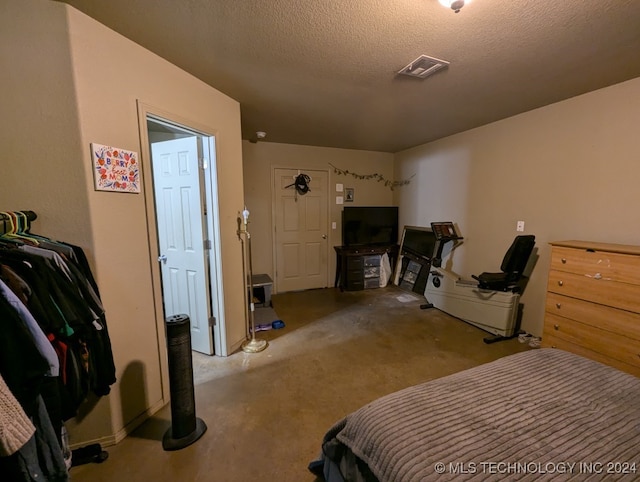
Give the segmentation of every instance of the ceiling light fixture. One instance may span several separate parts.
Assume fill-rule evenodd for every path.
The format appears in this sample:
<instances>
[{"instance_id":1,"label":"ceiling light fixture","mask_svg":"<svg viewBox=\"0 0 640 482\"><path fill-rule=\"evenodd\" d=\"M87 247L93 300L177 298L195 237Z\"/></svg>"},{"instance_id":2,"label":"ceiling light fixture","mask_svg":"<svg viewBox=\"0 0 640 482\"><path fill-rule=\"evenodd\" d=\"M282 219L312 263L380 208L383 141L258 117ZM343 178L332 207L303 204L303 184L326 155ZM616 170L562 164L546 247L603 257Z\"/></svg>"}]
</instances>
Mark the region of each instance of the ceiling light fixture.
<instances>
[{"instance_id":1,"label":"ceiling light fixture","mask_svg":"<svg viewBox=\"0 0 640 482\"><path fill-rule=\"evenodd\" d=\"M456 13L458 13L462 7L471 2L473 0L438 0L440 4L448 8L451 8Z\"/></svg>"}]
</instances>

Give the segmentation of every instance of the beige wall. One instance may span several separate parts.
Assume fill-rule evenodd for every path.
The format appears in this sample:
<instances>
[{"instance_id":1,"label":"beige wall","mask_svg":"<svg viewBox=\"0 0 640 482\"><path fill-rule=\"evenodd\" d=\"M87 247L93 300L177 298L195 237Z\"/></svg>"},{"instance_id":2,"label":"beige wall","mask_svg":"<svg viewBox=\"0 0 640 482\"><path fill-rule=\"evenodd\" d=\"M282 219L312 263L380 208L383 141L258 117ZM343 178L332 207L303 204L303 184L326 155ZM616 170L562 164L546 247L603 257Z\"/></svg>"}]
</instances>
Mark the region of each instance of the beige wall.
<instances>
[{"instance_id":1,"label":"beige wall","mask_svg":"<svg viewBox=\"0 0 640 482\"><path fill-rule=\"evenodd\" d=\"M2 1L0 7L0 86L1 90L0 143L1 172L0 177L0 210L35 210L39 216L34 226L38 231L85 246L92 245L92 233L85 221L89 215L84 175L77 157L81 146L79 122L75 108L76 96L74 88L65 10L54 2L38 2Z\"/></svg>"},{"instance_id":2,"label":"beige wall","mask_svg":"<svg viewBox=\"0 0 640 482\"><path fill-rule=\"evenodd\" d=\"M147 216L154 217L153 208L144 201L150 180L143 182L142 194L125 194L94 191L90 159L90 143L97 142L143 153L138 126L137 101L180 118L216 136L217 144L223 281L225 294L226 341L229 347L240 344L245 338L242 269L239 243L235 234L236 214L243 204L242 157L239 104L76 10L58 2L8 0L3 3L0 21L3 67L3 98L8 103L2 121L2 170L0 196L2 209L32 209L40 215L35 225L39 233L60 238L84 247L96 276L106 310L118 378L110 396L88 402L81 415L70 424L72 445L96 441L109 443L125 435L127 424L165 404L168 393L163 315L158 290L157 263L153 263L153 238L147 231Z\"/></svg>"},{"instance_id":3,"label":"beige wall","mask_svg":"<svg viewBox=\"0 0 640 482\"><path fill-rule=\"evenodd\" d=\"M516 234L516 220L525 220L525 234L535 234L539 258L522 299L524 307L523 329L541 336L550 250L548 244L552 240L576 239L640 245L640 137L637 132L640 121L640 82L639 78L395 154L395 174L398 179L416 173L416 182L395 192L404 223L427 224L432 221L449 220L456 222L465 238L463 245L455 251L449 263L453 270L465 277L485 271L498 271L503 255Z\"/></svg>"},{"instance_id":4,"label":"beige wall","mask_svg":"<svg viewBox=\"0 0 640 482\"><path fill-rule=\"evenodd\" d=\"M273 265L273 233L272 210L272 172L274 168L312 169L327 170L329 174L329 247L341 245L341 214L343 206L335 204L336 184L340 183L355 190L354 202L345 205L361 206L392 205L393 199L393 192L382 183L374 180L358 179L350 175L336 174L331 165L341 170L363 175L378 173L386 179L393 179L393 155L386 153L263 142L254 143L243 141L243 158L245 201L250 213L250 229L252 240L253 273L268 273L274 280ZM335 270L335 251L330 247L329 260L329 285L333 286ZM336 230L330 229L332 222L336 222Z\"/></svg>"}]
</instances>

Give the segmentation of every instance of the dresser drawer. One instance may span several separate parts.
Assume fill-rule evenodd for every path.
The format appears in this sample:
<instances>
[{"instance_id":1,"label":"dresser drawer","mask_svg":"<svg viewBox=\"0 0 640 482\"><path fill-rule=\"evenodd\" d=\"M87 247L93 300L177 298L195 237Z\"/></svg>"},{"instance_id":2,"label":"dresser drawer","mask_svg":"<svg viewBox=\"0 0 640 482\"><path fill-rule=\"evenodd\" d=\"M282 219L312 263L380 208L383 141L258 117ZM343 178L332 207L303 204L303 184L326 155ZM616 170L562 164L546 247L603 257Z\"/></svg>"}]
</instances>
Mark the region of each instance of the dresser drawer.
<instances>
[{"instance_id":1,"label":"dresser drawer","mask_svg":"<svg viewBox=\"0 0 640 482\"><path fill-rule=\"evenodd\" d=\"M580 355L590 359L595 360L634 375L640 378L640 367L637 365L628 364L588 349L552 335L545 335L542 341L542 347L550 347L560 349Z\"/></svg>"},{"instance_id":2,"label":"dresser drawer","mask_svg":"<svg viewBox=\"0 0 640 482\"><path fill-rule=\"evenodd\" d=\"M618 309L573 298L549 292L546 299L546 313L578 321L611 332L638 340L640 340L640 314Z\"/></svg>"},{"instance_id":3,"label":"dresser drawer","mask_svg":"<svg viewBox=\"0 0 640 482\"><path fill-rule=\"evenodd\" d=\"M374 277L376 278L365 278L364 283L364 289L380 288L380 281L378 277Z\"/></svg>"},{"instance_id":4,"label":"dresser drawer","mask_svg":"<svg viewBox=\"0 0 640 482\"><path fill-rule=\"evenodd\" d=\"M347 258L346 265L348 270L358 270L363 268L364 266L364 261L362 256L348 256Z\"/></svg>"},{"instance_id":5,"label":"dresser drawer","mask_svg":"<svg viewBox=\"0 0 640 482\"><path fill-rule=\"evenodd\" d=\"M380 276L380 267L373 266L369 266L364 268L364 277L365 279L370 278L379 278Z\"/></svg>"},{"instance_id":6,"label":"dresser drawer","mask_svg":"<svg viewBox=\"0 0 640 482\"><path fill-rule=\"evenodd\" d=\"M551 269L573 273L597 279L608 280L640 285L640 256L618 253L553 246L551 260Z\"/></svg>"},{"instance_id":7,"label":"dresser drawer","mask_svg":"<svg viewBox=\"0 0 640 482\"><path fill-rule=\"evenodd\" d=\"M364 259L364 266L367 267L375 267L380 266L381 262L381 256L377 255L373 255L369 256L365 256Z\"/></svg>"},{"instance_id":8,"label":"dresser drawer","mask_svg":"<svg viewBox=\"0 0 640 482\"><path fill-rule=\"evenodd\" d=\"M548 291L555 293L622 309L634 312L640 312L640 285L635 285L614 281L604 278L599 279L583 275L573 273L554 270L552 269L549 274Z\"/></svg>"},{"instance_id":9,"label":"dresser drawer","mask_svg":"<svg viewBox=\"0 0 640 482\"><path fill-rule=\"evenodd\" d=\"M630 365L640 366L640 343L636 340L611 332L599 329L589 325L552 314L546 313L543 334L543 340L560 339L580 346L584 348Z\"/></svg>"},{"instance_id":10,"label":"dresser drawer","mask_svg":"<svg viewBox=\"0 0 640 482\"><path fill-rule=\"evenodd\" d=\"M364 289L364 280L361 275L359 279L350 279L346 281L344 289L347 291L359 291Z\"/></svg>"}]
</instances>

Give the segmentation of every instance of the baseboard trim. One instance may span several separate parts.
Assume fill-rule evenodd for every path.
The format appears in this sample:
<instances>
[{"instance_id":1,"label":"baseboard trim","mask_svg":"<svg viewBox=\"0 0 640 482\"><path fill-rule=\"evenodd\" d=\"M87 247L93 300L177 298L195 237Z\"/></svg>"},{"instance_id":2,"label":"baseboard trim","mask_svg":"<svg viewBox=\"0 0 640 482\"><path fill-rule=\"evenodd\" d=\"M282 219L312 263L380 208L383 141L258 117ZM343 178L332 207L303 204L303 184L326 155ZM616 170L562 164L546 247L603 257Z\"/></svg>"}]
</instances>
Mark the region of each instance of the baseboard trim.
<instances>
[{"instance_id":1,"label":"baseboard trim","mask_svg":"<svg viewBox=\"0 0 640 482\"><path fill-rule=\"evenodd\" d=\"M152 415L156 413L168 403L168 402L163 399L161 399L127 424L121 429L116 432L115 437L115 442L116 444L120 442L152 416Z\"/></svg>"},{"instance_id":2,"label":"baseboard trim","mask_svg":"<svg viewBox=\"0 0 640 482\"><path fill-rule=\"evenodd\" d=\"M147 409L113 434L91 440L86 441L76 444L71 444L70 446L72 450L96 443L97 443L104 447L112 446L118 444L137 428L166 405L169 402L162 399Z\"/></svg>"},{"instance_id":3,"label":"baseboard trim","mask_svg":"<svg viewBox=\"0 0 640 482\"><path fill-rule=\"evenodd\" d=\"M236 343L232 345L230 350L229 354L233 354L234 353L241 348L242 344L246 341L246 337L245 339L242 339Z\"/></svg>"}]
</instances>

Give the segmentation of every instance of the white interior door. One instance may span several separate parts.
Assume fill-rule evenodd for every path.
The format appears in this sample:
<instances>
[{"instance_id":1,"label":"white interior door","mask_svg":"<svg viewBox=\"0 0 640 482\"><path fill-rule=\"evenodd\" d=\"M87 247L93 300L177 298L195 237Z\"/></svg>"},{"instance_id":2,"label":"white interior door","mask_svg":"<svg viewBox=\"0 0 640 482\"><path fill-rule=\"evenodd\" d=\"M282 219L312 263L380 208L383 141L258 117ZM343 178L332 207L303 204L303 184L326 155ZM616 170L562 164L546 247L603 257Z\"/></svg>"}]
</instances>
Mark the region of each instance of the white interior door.
<instances>
[{"instance_id":1,"label":"white interior door","mask_svg":"<svg viewBox=\"0 0 640 482\"><path fill-rule=\"evenodd\" d=\"M209 323L210 315L210 299L208 291L208 275L205 246L202 181L199 164L198 137L194 136L174 140L152 143L153 171L158 233L158 238L162 279L164 308L166 317L179 314L187 314L190 318L192 349L207 354L213 354L213 338Z\"/></svg>"},{"instance_id":2,"label":"white interior door","mask_svg":"<svg viewBox=\"0 0 640 482\"><path fill-rule=\"evenodd\" d=\"M309 191L305 195L297 194L295 188L291 187L300 171L296 169L274 169L274 196L276 285L278 292L283 292L328 287L328 242L327 238L328 228L328 173L324 171L305 170L301 172L310 176Z\"/></svg>"}]
</instances>

